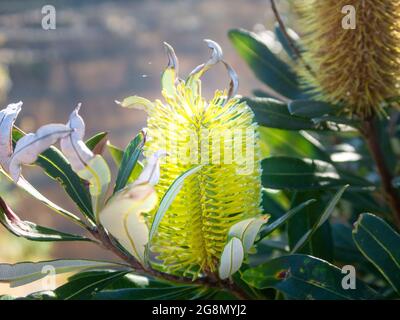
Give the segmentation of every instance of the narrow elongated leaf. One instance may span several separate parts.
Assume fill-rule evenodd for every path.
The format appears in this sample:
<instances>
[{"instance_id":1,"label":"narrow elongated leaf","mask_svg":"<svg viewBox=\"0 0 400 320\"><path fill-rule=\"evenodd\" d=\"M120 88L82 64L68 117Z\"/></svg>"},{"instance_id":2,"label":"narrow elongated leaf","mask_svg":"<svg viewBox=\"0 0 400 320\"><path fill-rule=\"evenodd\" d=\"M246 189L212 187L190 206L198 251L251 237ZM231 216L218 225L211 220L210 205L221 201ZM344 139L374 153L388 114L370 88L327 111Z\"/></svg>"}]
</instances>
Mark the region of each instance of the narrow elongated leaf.
<instances>
[{"instance_id":1,"label":"narrow elongated leaf","mask_svg":"<svg viewBox=\"0 0 400 320\"><path fill-rule=\"evenodd\" d=\"M240 29L229 30L228 36L241 57L245 60L257 77L268 86L280 94L291 99L295 99L302 95L297 76L291 69L291 68L270 51L260 38L255 33Z\"/></svg>"},{"instance_id":2,"label":"narrow elongated leaf","mask_svg":"<svg viewBox=\"0 0 400 320\"><path fill-rule=\"evenodd\" d=\"M268 222L269 215L263 215L263 216L242 220L231 227L228 234L229 237L235 237L241 240L245 254L249 251L253 245L260 230L263 225Z\"/></svg>"},{"instance_id":3,"label":"narrow elongated leaf","mask_svg":"<svg viewBox=\"0 0 400 320\"><path fill-rule=\"evenodd\" d=\"M9 283L11 287L16 287L41 279L47 275L46 269L50 268L54 270L56 274L59 274L73 271L93 269L96 268L119 268L126 269L126 266L113 262L89 260L67 259L61 260L54 260L38 262L23 262L15 264L0 264L0 282L4 282Z\"/></svg>"},{"instance_id":4,"label":"narrow elongated leaf","mask_svg":"<svg viewBox=\"0 0 400 320\"><path fill-rule=\"evenodd\" d=\"M69 280L68 282L55 290L55 292L57 299L68 300L78 300L76 299L85 300L90 299L98 292L102 290L109 285L126 275L130 271L101 271L93 274L90 274Z\"/></svg>"},{"instance_id":5,"label":"narrow elongated leaf","mask_svg":"<svg viewBox=\"0 0 400 320\"><path fill-rule=\"evenodd\" d=\"M115 146L109 142L107 142L107 148L112 158L117 166L118 167L120 167L124 153L124 150L121 149Z\"/></svg>"},{"instance_id":6,"label":"narrow elongated leaf","mask_svg":"<svg viewBox=\"0 0 400 320\"><path fill-rule=\"evenodd\" d=\"M118 173L114 190L114 193L120 190L125 187L137 163L139 157L142 151L142 148L145 142L145 136L144 132L141 132L132 140L126 148L123 155L120 167Z\"/></svg>"},{"instance_id":7,"label":"narrow elongated leaf","mask_svg":"<svg viewBox=\"0 0 400 320\"><path fill-rule=\"evenodd\" d=\"M176 83L178 75L178 59L172 46L165 42L164 43L164 44L168 58L168 64L161 77L161 86L163 91L169 95L173 96L176 92Z\"/></svg>"},{"instance_id":8,"label":"narrow elongated leaf","mask_svg":"<svg viewBox=\"0 0 400 320\"><path fill-rule=\"evenodd\" d=\"M114 290L105 290L95 295L94 298L96 300L179 300L186 299L184 300L192 299L197 296L198 296L200 288L197 286L192 286L186 285L188 286L161 287L163 288L137 288Z\"/></svg>"},{"instance_id":9,"label":"narrow elongated leaf","mask_svg":"<svg viewBox=\"0 0 400 320\"><path fill-rule=\"evenodd\" d=\"M77 216L70 212L62 208L48 199L37 190L27 181L22 177L17 181L17 186L21 188L21 189L41 202L45 205L52 210L76 223L80 225L82 225L82 224L81 220ZM0 173L4 175L6 177L12 182L12 178L4 171L0 168Z\"/></svg>"},{"instance_id":10,"label":"narrow elongated leaf","mask_svg":"<svg viewBox=\"0 0 400 320\"><path fill-rule=\"evenodd\" d=\"M282 102L278 100L267 98L255 97L257 98L245 98L243 99L249 106L253 111L256 119L259 124L266 127L273 128L289 130L311 130L322 129L322 126L318 126L310 119L289 114L287 103Z\"/></svg>"},{"instance_id":11,"label":"narrow elongated leaf","mask_svg":"<svg viewBox=\"0 0 400 320\"><path fill-rule=\"evenodd\" d=\"M318 160L304 159L278 156L276 157L270 157L262 160L262 169L263 167L262 180L263 186L268 188L275 189L302 190L318 189L324 187L334 187L344 184L336 170L332 165L326 162Z\"/></svg>"},{"instance_id":12,"label":"narrow elongated leaf","mask_svg":"<svg viewBox=\"0 0 400 320\"><path fill-rule=\"evenodd\" d=\"M391 228L385 221L378 217L368 213L363 213L358 219L353 230L353 238L358 248L361 252L380 272L397 293L400 296L400 252L399 248L400 240L400 235Z\"/></svg>"},{"instance_id":13,"label":"narrow elongated leaf","mask_svg":"<svg viewBox=\"0 0 400 320\"><path fill-rule=\"evenodd\" d=\"M225 246L222 253L220 261L219 270L219 277L222 279L226 279L233 275L233 274L239 270L243 262L244 256L244 250L242 242L239 238L233 237L228 242Z\"/></svg>"},{"instance_id":14,"label":"narrow elongated leaf","mask_svg":"<svg viewBox=\"0 0 400 320\"><path fill-rule=\"evenodd\" d=\"M336 206L340 200L343 194L348 187L348 185L345 185L337 192L325 208L317 222L313 225L311 229L304 234L302 238L300 238L296 245L292 248L291 253L295 253L305 245L311 238L318 228L322 226L329 218L333 212Z\"/></svg>"},{"instance_id":15,"label":"narrow elongated leaf","mask_svg":"<svg viewBox=\"0 0 400 320\"><path fill-rule=\"evenodd\" d=\"M27 221L22 221L8 205L4 201L0 196L0 223L8 230L15 235L27 239L34 241L93 241L90 239L79 235L75 235L62 232L49 228L40 226L34 223Z\"/></svg>"},{"instance_id":16,"label":"narrow elongated leaf","mask_svg":"<svg viewBox=\"0 0 400 320\"><path fill-rule=\"evenodd\" d=\"M316 101L312 100L296 100L289 102L288 107L290 114L297 116L309 118L314 118L321 117L327 115L332 114L338 110L338 108L331 105L325 102Z\"/></svg>"},{"instance_id":17,"label":"narrow elongated leaf","mask_svg":"<svg viewBox=\"0 0 400 320\"><path fill-rule=\"evenodd\" d=\"M154 107L153 103L150 101L144 98L137 96L132 96L125 98L122 102L118 101L114 101L118 104L123 107L128 108L133 108L146 111Z\"/></svg>"},{"instance_id":18,"label":"narrow elongated leaf","mask_svg":"<svg viewBox=\"0 0 400 320\"><path fill-rule=\"evenodd\" d=\"M330 156L320 142L306 132L302 131L285 130L263 127L259 128L262 157L275 156L285 156L307 158L321 160L328 162L330 161Z\"/></svg>"},{"instance_id":19,"label":"narrow elongated leaf","mask_svg":"<svg viewBox=\"0 0 400 320\"><path fill-rule=\"evenodd\" d=\"M197 172L201 169L201 166L196 166L186 171L176 178L166 192L161 200L158 208L151 225L149 236L149 242L151 245L151 241L155 234L162 219L164 215L167 211L175 198L183 186L185 179Z\"/></svg>"},{"instance_id":20,"label":"narrow elongated leaf","mask_svg":"<svg viewBox=\"0 0 400 320\"><path fill-rule=\"evenodd\" d=\"M85 141L85 143L90 150L95 154L99 154L102 155L104 151L105 147L107 143L108 132L100 132Z\"/></svg>"},{"instance_id":21,"label":"narrow elongated leaf","mask_svg":"<svg viewBox=\"0 0 400 320\"><path fill-rule=\"evenodd\" d=\"M288 39L287 39L282 30L279 24L277 23L274 28L275 34L278 40L281 44L288 56L293 60L297 60L298 57L296 55L293 51L293 49L289 43ZM298 41L300 37L299 36L293 29L287 28L286 30L290 38L294 44L298 47L299 47Z\"/></svg>"},{"instance_id":22,"label":"narrow elongated leaf","mask_svg":"<svg viewBox=\"0 0 400 320\"><path fill-rule=\"evenodd\" d=\"M296 254L278 257L256 267L244 271L242 279L251 286L259 289L274 288L282 292L288 297L292 299L340 300L356 300L373 299L378 298L377 294L365 284L357 279L356 282L356 289L352 290L347 290L343 289L342 284L343 275L340 269L329 263L311 256L305 255Z\"/></svg>"},{"instance_id":23,"label":"narrow elongated leaf","mask_svg":"<svg viewBox=\"0 0 400 320\"><path fill-rule=\"evenodd\" d=\"M285 214L277 219L271 223L263 227L260 232L260 237L258 241L255 242L257 242L261 241L264 238L280 227L288 221L296 214L302 210L302 209L315 202L317 200L313 199L311 199L301 204L290 210Z\"/></svg>"}]
</instances>

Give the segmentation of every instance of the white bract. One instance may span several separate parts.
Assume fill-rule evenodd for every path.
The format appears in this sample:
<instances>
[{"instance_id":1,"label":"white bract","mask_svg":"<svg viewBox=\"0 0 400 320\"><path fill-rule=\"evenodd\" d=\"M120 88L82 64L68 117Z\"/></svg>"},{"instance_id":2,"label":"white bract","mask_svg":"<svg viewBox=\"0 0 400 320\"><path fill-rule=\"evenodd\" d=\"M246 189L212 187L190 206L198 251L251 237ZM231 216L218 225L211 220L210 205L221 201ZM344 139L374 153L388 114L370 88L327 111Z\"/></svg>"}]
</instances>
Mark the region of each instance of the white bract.
<instances>
[{"instance_id":1,"label":"white bract","mask_svg":"<svg viewBox=\"0 0 400 320\"><path fill-rule=\"evenodd\" d=\"M244 249L241 241L238 238L234 237L226 244L222 253L220 262L219 271L219 277L222 279L227 279L232 275L239 270L243 262L244 256Z\"/></svg>"},{"instance_id":2,"label":"white bract","mask_svg":"<svg viewBox=\"0 0 400 320\"><path fill-rule=\"evenodd\" d=\"M71 114L67 126L72 129L71 134L61 139L60 144L62 151L69 161L74 171L83 170L87 164L94 156L93 152L87 147L83 140L85 133L85 124L82 118L79 114L81 103L76 108Z\"/></svg>"},{"instance_id":3,"label":"white bract","mask_svg":"<svg viewBox=\"0 0 400 320\"><path fill-rule=\"evenodd\" d=\"M17 143L13 153L9 161L9 166L8 170L13 180L17 182L21 173L21 165L26 164L31 164L35 162L40 154L54 144L61 138L65 137L71 133L71 129L67 126L63 124L50 124L40 127L34 134L30 133L22 137Z\"/></svg>"},{"instance_id":4,"label":"white bract","mask_svg":"<svg viewBox=\"0 0 400 320\"><path fill-rule=\"evenodd\" d=\"M239 222L232 226L229 231L228 236L231 237L235 237L241 240L244 248L244 251L247 252L250 250L254 243L262 225L268 222L269 215L263 215L263 216L246 219Z\"/></svg>"},{"instance_id":5,"label":"white bract","mask_svg":"<svg viewBox=\"0 0 400 320\"><path fill-rule=\"evenodd\" d=\"M12 138L12 129L16 119L18 115L21 110L22 102L9 104L6 108L0 111L0 164L4 169L8 169L8 163L13 151Z\"/></svg>"}]
</instances>

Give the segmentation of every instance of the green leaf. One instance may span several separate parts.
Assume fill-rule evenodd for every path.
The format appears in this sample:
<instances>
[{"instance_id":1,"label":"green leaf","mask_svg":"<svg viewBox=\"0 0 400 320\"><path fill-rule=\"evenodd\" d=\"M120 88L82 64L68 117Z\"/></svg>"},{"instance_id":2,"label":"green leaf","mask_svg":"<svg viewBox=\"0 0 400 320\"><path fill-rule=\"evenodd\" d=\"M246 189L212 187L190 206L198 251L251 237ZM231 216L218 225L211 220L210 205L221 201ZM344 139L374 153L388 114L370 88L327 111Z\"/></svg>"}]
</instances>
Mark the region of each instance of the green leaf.
<instances>
[{"instance_id":1,"label":"green leaf","mask_svg":"<svg viewBox=\"0 0 400 320\"><path fill-rule=\"evenodd\" d=\"M257 77L259 79L271 88L282 95L291 99L295 99L302 95L297 76L286 63L279 59L276 55L272 53L262 40L255 33L240 29L229 30L228 36L241 57L246 61Z\"/></svg>"},{"instance_id":2,"label":"green leaf","mask_svg":"<svg viewBox=\"0 0 400 320\"><path fill-rule=\"evenodd\" d=\"M44 227L28 221L22 221L14 212L4 201L0 196L0 223L9 231L13 234L20 237L34 241L93 241L90 239L79 235L75 235L61 232L50 228Z\"/></svg>"},{"instance_id":3,"label":"green leaf","mask_svg":"<svg viewBox=\"0 0 400 320\"><path fill-rule=\"evenodd\" d=\"M345 290L342 286L342 280L344 276L339 268L325 261L306 255L295 254L276 258L254 268L249 269L244 272L242 279L251 286L259 289L274 288L285 294L288 298L295 299L337 300L349 300L372 299L377 298L376 293L365 284L357 279L356 282L356 289L352 290Z\"/></svg>"},{"instance_id":4,"label":"green leaf","mask_svg":"<svg viewBox=\"0 0 400 320\"><path fill-rule=\"evenodd\" d=\"M315 199L311 199L309 200L304 202L295 207L290 210L285 214L277 219L271 223L263 227L260 232L260 237L256 242L260 241L266 237L274 231L280 227L292 218L292 217L303 209L316 201Z\"/></svg>"},{"instance_id":5,"label":"green leaf","mask_svg":"<svg viewBox=\"0 0 400 320\"><path fill-rule=\"evenodd\" d=\"M400 294L400 252L399 248L400 242L400 235L391 228L385 221L378 217L368 213L363 213L358 219L353 230L353 238L358 248L361 252L380 272L397 293Z\"/></svg>"},{"instance_id":6,"label":"green leaf","mask_svg":"<svg viewBox=\"0 0 400 320\"><path fill-rule=\"evenodd\" d=\"M289 130L314 130L318 129L317 125L310 119L305 118L296 116L289 113L288 109L287 104L278 100L273 99L269 98L264 98L257 97L253 98L243 98L243 99L253 111L256 119L259 124L266 127L273 128Z\"/></svg>"},{"instance_id":7,"label":"green leaf","mask_svg":"<svg viewBox=\"0 0 400 320\"><path fill-rule=\"evenodd\" d=\"M295 253L300 249L310 240L313 235L329 218L333 212L336 206L340 200L343 194L348 187L348 185L345 185L337 192L325 208L319 218L309 231L307 231L298 241L294 246L291 251L291 253Z\"/></svg>"},{"instance_id":8,"label":"green leaf","mask_svg":"<svg viewBox=\"0 0 400 320\"><path fill-rule=\"evenodd\" d=\"M319 189L325 187L334 187L344 184L336 170L332 165L326 162L318 160L293 158L281 156L277 156L275 157L269 157L262 160L262 182L264 187L272 189L305 190Z\"/></svg>"},{"instance_id":9,"label":"green leaf","mask_svg":"<svg viewBox=\"0 0 400 320\"><path fill-rule=\"evenodd\" d=\"M71 279L65 284L55 290L55 293L58 299L69 300L86 299L86 300L91 298L98 292L105 288L113 282L126 275L130 271L110 271L108 270L84 275Z\"/></svg>"},{"instance_id":10,"label":"green leaf","mask_svg":"<svg viewBox=\"0 0 400 320\"><path fill-rule=\"evenodd\" d=\"M78 175L83 179L89 182L89 191L91 196L92 208L96 215L96 222L97 220L97 215L102 208L111 178L111 174L108 166L104 158L100 155L96 155L91 159L89 160L84 169L78 171Z\"/></svg>"},{"instance_id":11,"label":"green leaf","mask_svg":"<svg viewBox=\"0 0 400 320\"><path fill-rule=\"evenodd\" d=\"M186 285L186 286L163 287L159 288L134 288L130 289L110 290L105 290L95 295L94 298L96 300L183 300L192 299L197 296L200 290L204 290L204 288L200 288L197 286Z\"/></svg>"},{"instance_id":12,"label":"green leaf","mask_svg":"<svg viewBox=\"0 0 400 320\"><path fill-rule=\"evenodd\" d=\"M109 142L107 144L107 148L110 153L112 157L112 158L117 166L120 167L123 158L124 152L123 150L113 145Z\"/></svg>"},{"instance_id":13,"label":"green leaf","mask_svg":"<svg viewBox=\"0 0 400 320\"><path fill-rule=\"evenodd\" d=\"M318 200L305 208L302 215L297 215L290 220L287 225L287 231L288 247L293 248L306 233L319 221L321 214L324 210L327 202L324 196L327 192L323 192L318 190L312 190L314 191L297 192L293 195L292 202L292 206L295 206L311 198ZM325 222L313 235L305 245L297 253L308 254L329 261L333 261L333 242L331 228L329 222Z\"/></svg>"},{"instance_id":14,"label":"green leaf","mask_svg":"<svg viewBox=\"0 0 400 320\"><path fill-rule=\"evenodd\" d=\"M51 147L37 157L39 158L35 163L40 166L49 177L59 182L70 197L77 205L84 215L93 221L94 216L89 193L83 182L79 177L72 169L67 160L59 150L55 147ZM13 129L13 141L15 142L21 138L24 134L18 129Z\"/></svg>"},{"instance_id":15,"label":"green leaf","mask_svg":"<svg viewBox=\"0 0 400 320\"><path fill-rule=\"evenodd\" d=\"M281 44L288 56L293 60L297 60L298 57L296 55L290 45L288 40L284 34L279 24L280 23L276 23L275 28L274 27L275 34L278 40ZM293 29L287 28L286 29L286 30L293 43L298 47L299 47L298 43L295 43L298 41L299 37Z\"/></svg>"},{"instance_id":16,"label":"green leaf","mask_svg":"<svg viewBox=\"0 0 400 320\"><path fill-rule=\"evenodd\" d=\"M108 132L101 132L96 134L87 140L86 141L85 143L89 149L93 151L96 154L102 154L107 141Z\"/></svg>"},{"instance_id":17,"label":"green leaf","mask_svg":"<svg viewBox=\"0 0 400 320\"><path fill-rule=\"evenodd\" d=\"M170 186L164 195L160 202L159 206L152 222L149 234L149 245L152 239L153 238L164 215L183 186L185 179L192 175L200 170L202 166L198 164L198 166L193 167L179 175Z\"/></svg>"},{"instance_id":18,"label":"green leaf","mask_svg":"<svg viewBox=\"0 0 400 320\"><path fill-rule=\"evenodd\" d=\"M48 275L46 268L54 270L55 274L59 274L73 271L93 269L96 268L126 268L128 267L115 262L100 261L77 259L64 259L62 260L54 260L38 262L24 262L13 264L0 264L0 282L5 282L10 284L10 287L17 287L40 279Z\"/></svg>"},{"instance_id":19,"label":"green leaf","mask_svg":"<svg viewBox=\"0 0 400 320\"><path fill-rule=\"evenodd\" d=\"M145 142L145 136L143 132L140 132L129 144L126 148L123 155L120 167L118 173L114 190L114 193L120 190L125 187L137 163L139 157L142 151L142 148Z\"/></svg>"},{"instance_id":20,"label":"green leaf","mask_svg":"<svg viewBox=\"0 0 400 320\"><path fill-rule=\"evenodd\" d=\"M261 127L259 129L261 149L262 149L262 157L275 156L288 156L295 157L316 159L330 162L330 157L323 146L316 139L306 132L302 131L293 131L277 129L273 128Z\"/></svg>"},{"instance_id":21,"label":"green leaf","mask_svg":"<svg viewBox=\"0 0 400 320\"><path fill-rule=\"evenodd\" d=\"M309 118L314 118L321 117L325 115L335 113L338 108L328 103L319 101L307 100L295 100L288 103L288 109L291 115Z\"/></svg>"}]
</instances>

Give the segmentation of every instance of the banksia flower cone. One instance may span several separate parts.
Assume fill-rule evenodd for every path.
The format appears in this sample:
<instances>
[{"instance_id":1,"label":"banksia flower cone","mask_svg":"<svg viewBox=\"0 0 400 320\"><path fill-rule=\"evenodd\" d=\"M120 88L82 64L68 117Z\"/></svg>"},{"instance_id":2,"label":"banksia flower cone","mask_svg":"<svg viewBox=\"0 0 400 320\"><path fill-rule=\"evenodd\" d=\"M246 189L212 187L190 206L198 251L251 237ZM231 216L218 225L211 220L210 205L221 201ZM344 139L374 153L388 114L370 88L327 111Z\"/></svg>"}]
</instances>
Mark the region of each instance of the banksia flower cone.
<instances>
[{"instance_id":1,"label":"banksia flower cone","mask_svg":"<svg viewBox=\"0 0 400 320\"><path fill-rule=\"evenodd\" d=\"M319 98L333 103L344 104L350 114L355 114L364 119L380 111L380 104L386 99L398 95L398 77L400 73L400 18L400 0L305 0L298 1L300 10L302 26L305 32L304 40L305 48L304 58L314 71L315 75L311 75L307 70L302 70L301 73L306 83L311 85L319 91ZM355 8L355 29L345 27L351 17L351 8Z\"/></svg>"},{"instance_id":2,"label":"banksia flower cone","mask_svg":"<svg viewBox=\"0 0 400 320\"><path fill-rule=\"evenodd\" d=\"M122 103L123 106L139 106L148 112L147 134L148 140L145 147L145 155L164 149L169 153L161 165L161 178L156 188L160 198L166 192L174 180L181 174L196 165L201 165L200 169L186 179L182 188L163 218L157 232L151 243L151 251L155 253L159 262L158 266L167 272L195 277L216 272L230 226L242 220L260 214L261 190L261 172L257 128L252 111L245 103L234 97L237 87L237 77L235 72L222 58L222 51L218 44L209 40L205 40L213 52L210 60L194 69L185 81L177 79L177 59L172 48L166 43L169 63L162 76L162 82L164 102L157 100L153 103L143 98L135 97L126 98ZM225 65L231 78L229 90L217 91L211 101L206 101L201 95L201 76L210 68L219 62ZM152 220L154 213L148 217L149 224Z\"/></svg>"}]
</instances>

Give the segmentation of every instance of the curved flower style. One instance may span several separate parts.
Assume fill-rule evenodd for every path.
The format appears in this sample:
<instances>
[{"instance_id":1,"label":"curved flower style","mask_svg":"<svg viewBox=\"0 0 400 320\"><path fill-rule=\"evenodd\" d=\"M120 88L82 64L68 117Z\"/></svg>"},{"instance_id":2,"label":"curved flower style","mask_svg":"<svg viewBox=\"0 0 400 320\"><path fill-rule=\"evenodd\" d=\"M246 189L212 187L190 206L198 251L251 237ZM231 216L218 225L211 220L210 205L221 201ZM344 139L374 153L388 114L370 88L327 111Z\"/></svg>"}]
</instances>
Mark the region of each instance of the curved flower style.
<instances>
[{"instance_id":1,"label":"curved flower style","mask_svg":"<svg viewBox=\"0 0 400 320\"><path fill-rule=\"evenodd\" d=\"M400 15L400 0L365 1L353 0L303 0L297 2L301 16L301 21L304 32L304 42L305 46L304 57L316 72L312 76L305 68L300 72L307 84L315 87L319 97L333 103L345 103L349 112L364 117L370 116L374 113L381 111L379 107L383 100L397 95L400 70L400 27L398 22ZM345 17L342 10L350 7L355 9L356 29L347 29L343 27L342 22Z\"/></svg>"},{"instance_id":2,"label":"curved flower style","mask_svg":"<svg viewBox=\"0 0 400 320\"><path fill-rule=\"evenodd\" d=\"M145 147L145 155L150 155L159 150L167 150L168 156L161 166L161 177L156 189L160 196L166 192L173 181L181 174L195 165L202 165L200 170L188 178L161 222L156 235L152 240L151 249L162 262L159 267L170 273L198 276L217 271L222 252L227 240L229 227L244 219L253 217L261 213L260 204L261 200L260 161L257 128L252 111L246 104L235 97L238 84L236 73L222 58L222 50L218 44L210 40L204 40L213 51L210 59L193 70L185 81L176 78L178 61L171 45L165 44L169 60L168 65L162 76L162 92L165 102L158 100L153 102L137 96L129 97L119 103L123 106L144 109L148 112L147 133L148 141ZM231 78L229 90L222 91L218 90L209 102L201 96L201 77L206 71L219 62L225 66ZM154 211L147 216L148 224L153 220Z\"/></svg>"}]
</instances>

